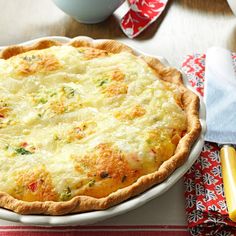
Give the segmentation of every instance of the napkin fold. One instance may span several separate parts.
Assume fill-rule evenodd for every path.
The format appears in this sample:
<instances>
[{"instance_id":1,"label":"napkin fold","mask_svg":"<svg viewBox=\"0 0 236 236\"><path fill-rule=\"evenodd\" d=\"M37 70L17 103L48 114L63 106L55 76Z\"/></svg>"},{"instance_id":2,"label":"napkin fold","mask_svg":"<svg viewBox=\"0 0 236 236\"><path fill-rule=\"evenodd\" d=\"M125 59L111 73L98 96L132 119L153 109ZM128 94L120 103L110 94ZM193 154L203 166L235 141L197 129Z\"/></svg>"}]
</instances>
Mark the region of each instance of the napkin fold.
<instances>
[{"instance_id":1,"label":"napkin fold","mask_svg":"<svg viewBox=\"0 0 236 236\"><path fill-rule=\"evenodd\" d=\"M159 17L165 8L167 4L168 0L129 0L130 6L128 11L125 15L121 20L120 24L121 28L126 35L130 38L133 38L137 36Z\"/></svg>"},{"instance_id":2,"label":"napkin fold","mask_svg":"<svg viewBox=\"0 0 236 236\"><path fill-rule=\"evenodd\" d=\"M228 216L228 213L224 195L220 161L219 156L219 148L217 144L206 142L199 157L193 166L184 176L185 187L186 209L188 225L191 235L212 235L223 236L236 235L236 223L231 221ZM191 85L203 96L204 94L205 54L194 54L187 57L182 65L182 69L185 73ZM236 54L232 53L232 57L236 69Z\"/></svg>"}]
</instances>

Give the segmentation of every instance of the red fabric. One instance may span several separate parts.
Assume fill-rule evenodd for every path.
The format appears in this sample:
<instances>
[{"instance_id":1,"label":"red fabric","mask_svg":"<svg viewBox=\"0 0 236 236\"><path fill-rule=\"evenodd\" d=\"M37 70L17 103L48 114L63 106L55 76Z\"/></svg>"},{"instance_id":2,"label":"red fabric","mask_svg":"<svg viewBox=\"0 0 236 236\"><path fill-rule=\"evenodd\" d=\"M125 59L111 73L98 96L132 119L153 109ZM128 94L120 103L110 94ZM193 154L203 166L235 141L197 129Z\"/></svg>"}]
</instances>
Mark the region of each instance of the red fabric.
<instances>
[{"instance_id":1,"label":"red fabric","mask_svg":"<svg viewBox=\"0 0 236 236\"><path fill-rule=\"evenodd\" d=\"M124 32L128 37L133 38L137 36L153 22L158 18L163 11L168 1L169 0L130 0L130 8L129 10L121 20L121 27Z\"/></svg>"},{"instance_id":2,"label":"red fabric","mask_svg":"<svg viewBox=\"0 0 236 236\"><path fill-rule=\"evenodd\" d=\"M185 185L186 211L187 212L188 226L192 235L220 235L224 236L231 235L236 235L236 224L229 219L224 195L223 186L219 156L219 149L217 144L205 142L203 149L198 159L189 171L184 175ZM205 55L199 54L195 54L187 57L182 66L183 71L185 72L191 85L203 96L204 90L205 57ZM235 66L236 66L236 54L232 54Z\"/></svg>"}]
</instances>

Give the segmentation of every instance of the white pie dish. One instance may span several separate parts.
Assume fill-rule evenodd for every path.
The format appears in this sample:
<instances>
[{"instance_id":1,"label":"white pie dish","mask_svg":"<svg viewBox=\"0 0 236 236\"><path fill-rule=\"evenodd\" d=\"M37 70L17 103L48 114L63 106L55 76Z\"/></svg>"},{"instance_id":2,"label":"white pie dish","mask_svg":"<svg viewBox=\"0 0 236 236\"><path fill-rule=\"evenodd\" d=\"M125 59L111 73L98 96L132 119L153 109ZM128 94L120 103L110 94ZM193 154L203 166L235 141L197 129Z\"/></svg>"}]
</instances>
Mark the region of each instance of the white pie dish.
<instances>
[{"instance_id":1,"label":"white pie dish","mask_svg":"<svg viewBox=\"0 0 236 236\"><path fill-rule=\"evenodd\" d=\"M205 122L205 110L204 105L201 99L200 110L200 119L202 127L202 131L200 136L192 148L189 156L185 164L180 167L168 178L166 180L138 196L106 210L74 214L63 216L55 216L33 215L21 215L4 209L0 209L0 217L1 219L19 222L27 224L44 225L80 225L91 224L123 213L136 208L142 205L152 199L160 195L166 191L177 182L192 165L200 154L204 142ZM27 45L32 44L40 40L45 39L51 39L56 40L62 42L68 42L73 39L71 39L64 37L49 37L45 38L41 38L26 42L21 45ZM163 58L157 57L162 63L168 65L168 62ZM191 86L187 84L186 76L183 76L185 83L188 88L192 90ZM143 54L147 55L135 49L131 46L138 55ZM94 40L93 39L86 37L78 37L90 41ZM4 49L2 46L0 49Z\"/></svg>"}]
</instances>

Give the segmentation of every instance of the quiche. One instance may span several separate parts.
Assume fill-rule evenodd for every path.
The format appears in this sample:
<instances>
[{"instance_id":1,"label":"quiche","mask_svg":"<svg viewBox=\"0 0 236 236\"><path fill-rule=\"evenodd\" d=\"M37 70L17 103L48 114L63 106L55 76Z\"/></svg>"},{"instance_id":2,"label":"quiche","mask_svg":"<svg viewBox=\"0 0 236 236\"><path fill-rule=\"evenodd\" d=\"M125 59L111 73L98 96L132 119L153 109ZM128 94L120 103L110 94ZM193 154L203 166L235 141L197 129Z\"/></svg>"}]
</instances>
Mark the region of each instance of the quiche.
<instances>
[{"instance_id":1,"label":"quiche","mask_svg":"<svg viewBox=\"0 0 236 236\"><path fill-rule=\"evenodd\" d=\"M21 214L38 214L61 215L71 213L105 209L124 201L141 193L164 180L177 168L184 163L194 142L199 135L201 128L198 115L199 103L198 97L184 86L180 72L176 69L164 66L158 59L136 55L131 48L113 40L89 42L85 40L75 40L67 44L49 40L43 40L31 46L11 46L1 52L0 67L0 206Z\"/></svg>"}]
</instances>

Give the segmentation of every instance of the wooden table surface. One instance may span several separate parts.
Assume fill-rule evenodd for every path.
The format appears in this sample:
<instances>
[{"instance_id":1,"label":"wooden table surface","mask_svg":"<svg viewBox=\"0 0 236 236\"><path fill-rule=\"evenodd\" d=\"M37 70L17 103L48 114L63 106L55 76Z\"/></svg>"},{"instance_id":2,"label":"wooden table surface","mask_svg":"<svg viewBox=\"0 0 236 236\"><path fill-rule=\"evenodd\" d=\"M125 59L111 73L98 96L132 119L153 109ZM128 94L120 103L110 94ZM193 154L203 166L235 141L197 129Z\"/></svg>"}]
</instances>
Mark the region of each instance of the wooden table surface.
<instances>
[{"instance_id":1,"label":"wooden table surface","mask_svg":"<svg viewBox=\"0 0 236 236\"><path fill-rule=\"evenodd\" d=\"M138 37L134 40L128 39L119 28L119 17L127 10L125 5L106 21L102 23L94 25L86 25L78 23L60 10L49 0L42 0L38 1L34 0L0 0L0 45L9 45L44 36L61 36L74 37L80 35L84 35L96 38L101 38L118 39L132 44L148 53L152 53L166 57L172 65L179 66L183 57L187 54L195 52L203 52L209 47L213 45L223 46L236 51L236 19L233 15L228 5L226 0L169 0L169 5L162 17Z\"/></svg>"},{"instance_id":2,"label":"wooden table surface","mask_svg":"<svg viewBox=\"0 0 236 236\"><path fill-rule=\"evenodd\" d=\"M124 5L112 16L104 22L96 25L85 25L77 22L62 12L49 0L42 0L38 1L34 0L0 0L0 46L14 44L44 36L62 36L73 37L81 35L85 35L95 38L102 38L117 39L137 47L145 52L165 57L174 66L179 67L184 57L188 54L195 52L205 52L208 47L215 45L222 46L230 49L236 51L236 18L232 13L228 5L226 0L170 0L167 9L160 19L154 23L144 32L137 38L133 40L127 38L123 33L119 27L119 18L126 10L127 5ZM180 180L173 188L159 198L154 200L142 207L125 215L114 218L105 222L107 224L125 224L128 219L134 224L154 224L158 223L163 224L185 224L184 202L183 191L183 184ZM3 225L8 223L2 221ZM144 211L148 213L143 215Z\"/></svg>"}]
</instances>

